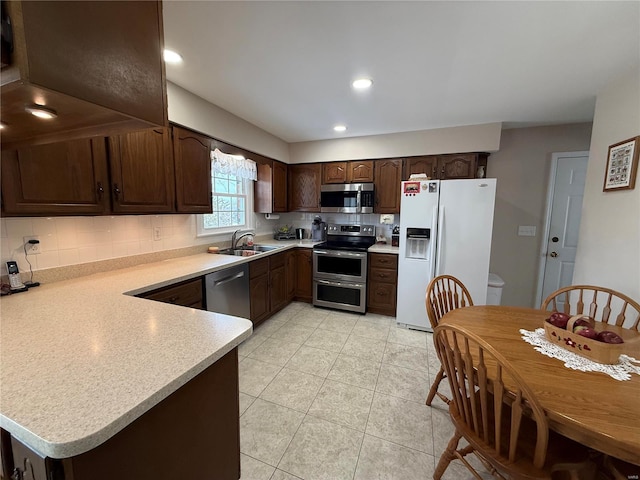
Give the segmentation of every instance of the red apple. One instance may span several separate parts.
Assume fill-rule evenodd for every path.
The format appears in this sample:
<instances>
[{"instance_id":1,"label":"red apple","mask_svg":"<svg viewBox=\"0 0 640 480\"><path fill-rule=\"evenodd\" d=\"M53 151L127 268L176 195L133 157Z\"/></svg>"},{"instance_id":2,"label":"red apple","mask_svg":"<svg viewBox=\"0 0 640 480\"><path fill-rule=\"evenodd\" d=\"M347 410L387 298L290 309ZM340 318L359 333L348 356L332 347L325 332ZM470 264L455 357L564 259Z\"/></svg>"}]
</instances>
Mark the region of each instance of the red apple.
<instances>
[{"instance_id":1,"label":"red apple","mask_svg":"<svg viewBox=\"0 0 640 480\"><path fill-rule=\"evenodd\" d=\"M615 332L605 330L601 332L597 335L597 340L605 343L616 344L624 343L623 339Z\"/></svg>"},{"instance_id":2,"label":"red apple","mask_svg":"<svg viewBox=\"0 0 640 480\"><path fill-rule=\"evenodd\" d=\"M589 326L580 325L576 327L575 326L573 332L579 335L583 336L587 338L596 339L599 333Z\"/></svg>"},{"instance_id":3,"label":"red apple","mask_svg":"<svg viewBox=\"0 0 640 480\"><path fill-rule=\"evenodd\" d=\"M567 322L570 318L570 315L560 312L553 312L547 321L553 325L559 328L566 329Z\"/></svg>"}]
</instances>

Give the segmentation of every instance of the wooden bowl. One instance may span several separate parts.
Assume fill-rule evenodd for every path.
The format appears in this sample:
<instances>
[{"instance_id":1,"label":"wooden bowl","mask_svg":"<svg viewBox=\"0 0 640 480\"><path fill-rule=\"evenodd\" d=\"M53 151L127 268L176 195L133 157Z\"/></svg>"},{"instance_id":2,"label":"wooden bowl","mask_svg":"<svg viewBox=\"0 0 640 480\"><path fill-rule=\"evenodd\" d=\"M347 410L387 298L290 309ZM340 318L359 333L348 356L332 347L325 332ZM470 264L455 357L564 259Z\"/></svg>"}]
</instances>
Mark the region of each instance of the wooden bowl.
<instances>
[{"instance_id":1,"label":"wooden bowl","mask_svg":"<svg viewBox=\"0 0 640 480\"><path fill-rule=\"evenodd\" d=\"M570 318L565 329L557 327L545 320L544 325L546 338L553 343L575 353L602 364L617 364L620 355L624 354L638 358L640 350L640 334L636 331L597 321L582 315L575 315ZM594 329L599 332L606 330L613 331L623 338L624 343L616 344L605 343L594 339L588 338L573 332L573 328L576 321L583 318L587 319Z\"/></svg>"}]
</instances>

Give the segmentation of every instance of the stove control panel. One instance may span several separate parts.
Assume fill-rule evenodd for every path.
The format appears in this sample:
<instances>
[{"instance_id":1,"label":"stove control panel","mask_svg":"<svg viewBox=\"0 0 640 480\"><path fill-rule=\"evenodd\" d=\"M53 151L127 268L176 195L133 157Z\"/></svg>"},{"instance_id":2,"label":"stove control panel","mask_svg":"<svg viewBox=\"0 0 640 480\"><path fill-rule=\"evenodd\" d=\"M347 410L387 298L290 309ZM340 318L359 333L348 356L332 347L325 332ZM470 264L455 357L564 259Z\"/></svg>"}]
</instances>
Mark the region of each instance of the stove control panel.
<instances>
[{"instance_id":1,"label":"stove control panel","mask_svg":"<svg viewBox=\"0 0 640 480\"><path fill-rule=\"evenodd\" d=\"M329 224L327 227L327 235L365 236L375 236L375 225L363 225L341 224Z\"/></svg>"}]
</instances>

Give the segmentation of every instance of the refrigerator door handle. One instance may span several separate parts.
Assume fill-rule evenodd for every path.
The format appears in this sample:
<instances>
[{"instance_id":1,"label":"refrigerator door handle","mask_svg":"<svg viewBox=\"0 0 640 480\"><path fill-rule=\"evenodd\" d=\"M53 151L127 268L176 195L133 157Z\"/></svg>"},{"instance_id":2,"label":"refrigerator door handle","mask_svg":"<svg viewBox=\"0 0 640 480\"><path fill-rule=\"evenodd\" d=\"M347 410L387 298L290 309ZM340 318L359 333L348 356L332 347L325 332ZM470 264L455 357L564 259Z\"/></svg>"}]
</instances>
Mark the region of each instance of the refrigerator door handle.
<instances>
[{"instance_id":1,"label":"refrigerator door handle","mask_svg":"<svg viewBox=\"0 0 640 480\"><path fill-rule=\"evenodd\" d=\"M438 220L437 243L437 256L435 264L435 276L442 275L441 266L442 252L444 249L443 237L444 233L445 210L443 205L440 205L438 213Z\"/></svg>"}]
</instances>

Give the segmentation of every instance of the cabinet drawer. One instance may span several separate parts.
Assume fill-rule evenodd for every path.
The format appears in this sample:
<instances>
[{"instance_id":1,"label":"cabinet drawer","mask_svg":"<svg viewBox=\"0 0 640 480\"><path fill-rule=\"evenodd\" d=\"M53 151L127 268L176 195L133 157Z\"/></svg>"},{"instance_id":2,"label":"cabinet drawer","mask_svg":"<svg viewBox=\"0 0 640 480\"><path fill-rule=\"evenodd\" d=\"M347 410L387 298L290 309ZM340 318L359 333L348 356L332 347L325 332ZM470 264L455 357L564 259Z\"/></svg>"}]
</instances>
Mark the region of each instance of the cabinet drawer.
<instances>
[{"instance_id":1,"label":"cabinet drawer","mask_svg":"<svg viewBox=\"0 0 640 480\"><path fill-rule=\"evenodd\" d=\"M285 253L278 253L280 254L276 254L269 257L270 263L270 269L273 270L277 268L281 267L285 265L286 257Z\"/></svg>"},{"instance_id":2,"label":"cabinet drawer","mask_svg":"<svg viewBox=\"0 0 640 480\"><path fill-rule=\"evenodd\" d=\"M398 255L392 254L385 254L373 253L369 255L369 264L371 268L382 268L393 269L397 270Z\"/></svg>"},{"instance_id":3,"label":"cabinet drawer","mask_svg":"<svg viewBox=\"0 0 640 480\"><path fill-rule=\"evenodd\" d=\"M378 268L372 267L369 273L369 282L376 282L391 283L395 285L397 282L397 271L393 269L382 268Z\"/></svg>"},{"instance_id":4,"label":"cabinet drawer","mask_svg":"<svg viewBox=\"0 0 640 480\"><path fill-rule=\"evenodd\" d=\"M202 278L192 280L158 290L142 295L145 298L152 300L184 306L193 307L195 305L202 305Z\"/></svg>"},{"instance_id":5,"label":"cabinet drawer","mask_svg":"<svg viewBox=\"0 0 640 480\"><path fill-rule=\"evenodd\" d=\"M261 258L263 259L255 260L249 262L250 280L261 275L266 274L269 270L269 258Z\"/></svg>"}]
</instances>

